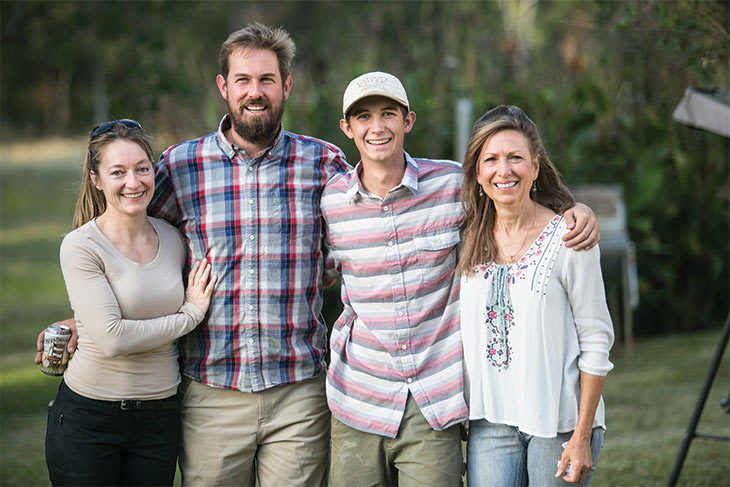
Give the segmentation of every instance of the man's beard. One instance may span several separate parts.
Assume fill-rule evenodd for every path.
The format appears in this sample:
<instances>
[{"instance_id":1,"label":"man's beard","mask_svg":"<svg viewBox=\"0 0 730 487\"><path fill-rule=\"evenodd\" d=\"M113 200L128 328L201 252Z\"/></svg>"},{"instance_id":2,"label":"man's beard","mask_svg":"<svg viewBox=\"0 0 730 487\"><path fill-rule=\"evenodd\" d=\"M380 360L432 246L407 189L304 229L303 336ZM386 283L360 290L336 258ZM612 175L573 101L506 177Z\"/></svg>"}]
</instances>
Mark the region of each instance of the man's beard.
<instances>
[{"instance_id":1,"label":"man's beard","mask_svg":"<svg viewBox=\"0 0 730 487\"><path fill-rule=\"evenodd\" d=\"M259 144L270 142L273 140L280 126L285 106L285 101L284 99L278 107L271 104L269 100L262 98L257 100L247 100L241 103L236 111L229 104L229 111L234 131L241 137L248 142ZM259 102L258 104L271 110L266 116L245 116L245 105L255 104L251 102Z\"/></svg>"}]
</instances>

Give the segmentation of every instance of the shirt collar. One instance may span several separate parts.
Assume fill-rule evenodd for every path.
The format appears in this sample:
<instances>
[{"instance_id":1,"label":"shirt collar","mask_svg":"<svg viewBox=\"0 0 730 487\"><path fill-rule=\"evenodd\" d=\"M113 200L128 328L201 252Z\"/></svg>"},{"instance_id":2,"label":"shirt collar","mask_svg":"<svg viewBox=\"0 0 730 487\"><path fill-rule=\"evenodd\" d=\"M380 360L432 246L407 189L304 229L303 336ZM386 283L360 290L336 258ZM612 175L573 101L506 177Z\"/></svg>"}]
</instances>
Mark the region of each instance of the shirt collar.
<instances>
[{"instance_id":1,"label":"shirt collar","mask_svg":"<svg viewBox=\"0 0 730 487\"><path fill-rule=\"evenodd\" d=\"M406 166L404 174L400 184L392 189L396 189L402 186L408 189L415 195L418 190L418 186L419 168L417 163L407 152L403 151L404 157L406 162ZM346 193L349 202L353 202L357 199L363 197L369 197L369 192L363 186L360 179L362 171L362 161L359 161L355 168L351 171L351 179L348 187Z\"/></svg>"},{"instance_id":2,"label":"shirt collar","mask_svg":"<svg viewBox=\"0 0 730 487\"><path fill-rule=\"evenodd\" d=\"M225 132L231 128L232 124L230 114L225 114L219 124L217 135L220 146L227 156L232 159L237 153L241 154L248 159L248 154L241 148L231 143L225 136ZM282 149L284 142L284 135L283 124L280 124L279 130L272 145L259 152L251 159L257 159L265 156L272 157Z\"/></svg>"},{"instance_id":3,"label":"shirt collar","mask_svg":"<svg viewBox=\"0 0 730 487\"><path fill-rule=\"evenodd\" d=\"M408 153L404 151L404 155L406 162L406 170L404 174L401 184L406 187L414 194L416 194L418 190L419 172L419 167L415 159L412 158Z\"/></svg>"}]
</instances>

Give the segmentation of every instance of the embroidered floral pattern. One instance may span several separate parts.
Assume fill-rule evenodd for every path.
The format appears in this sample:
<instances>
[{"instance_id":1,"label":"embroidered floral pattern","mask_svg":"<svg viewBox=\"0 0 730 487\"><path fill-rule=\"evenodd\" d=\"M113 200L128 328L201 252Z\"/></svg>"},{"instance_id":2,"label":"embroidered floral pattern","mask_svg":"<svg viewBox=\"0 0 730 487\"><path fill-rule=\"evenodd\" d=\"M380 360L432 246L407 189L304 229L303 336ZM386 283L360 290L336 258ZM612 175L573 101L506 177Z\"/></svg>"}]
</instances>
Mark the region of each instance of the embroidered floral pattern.
<instances>
[{"instance_id":1,"label":"embroidered floral pattern","mask_svg":"<svg viewBox=\"0 0 730 487\"><path fill-rule=\"evenodd\" d=\"M509 341L509 332L515 327L514 312L509 293L509 286L515 284L517 280L523 280L534 272L530 272L531 268L536 268L550 241L549 236L553 233L562 219L561 215L556 215L546 226L525 254L515 263L510 265L491 263L479 265L478 271L483 274L484 279L491 280L488 286L486 303L485 322L489 332L486 353L489 363L499 371L507 369L512 361L512 348Z\"/></svg>"},{"instance_id":2,"label":"embroidered floral pattern","mask_svg":"<svg viewBox=\"0 0 730 487\"><path fill-rule=\"evenodd\" d=\"M487 346L486 352L487 358L491 365L500 371L507 368L511 362L512 356L512 348L509 342L509 331L514 325L512 305L507 306L506 309L500 308L499 305L487 306L487 317L486 324L489 328L490 336Z\"/></svg>"},{"instance_id":3,"label":"embroidered floral pattern","mask_svg":"<svg viewBox=\"0 0 730 487\"><path fill-rule=\"evenodd\" d=\"M531 267L535 267L550 241L549 237L556 229L562 219L562 215L556 215L546 226L524 255L515 263L510 266L510 273L512 277L510 284L514 284L516 279L523 280L529 275L528 271ZM482 272L493 272L496 264L492 263L480 265L478 269ZM485 273L485 279L488 277Z\"/></svg>"}]
</instances>

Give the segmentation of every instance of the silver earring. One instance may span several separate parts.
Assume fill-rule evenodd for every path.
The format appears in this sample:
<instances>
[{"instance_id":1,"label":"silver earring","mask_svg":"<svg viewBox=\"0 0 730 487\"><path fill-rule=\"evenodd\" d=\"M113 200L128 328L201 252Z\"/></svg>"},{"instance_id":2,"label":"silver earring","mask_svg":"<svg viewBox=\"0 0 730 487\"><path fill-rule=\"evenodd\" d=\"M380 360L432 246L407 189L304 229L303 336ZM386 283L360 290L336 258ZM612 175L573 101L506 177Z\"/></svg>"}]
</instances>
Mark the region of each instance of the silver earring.
<instances>
[{"instance_id":1,"label":"silver earring","mask_svg":"<svg viewBox=\"0 0 730 487\"><path fill-rule=\"evenodd\" d=\"M533 183L531 190L534 196L535 193L536 195L537 190L536 185L536 180L534 180Z\"/></svg>"},{"instance_id":2,"label":"silver earring","mask_svg":"<svg viewBox=\"0 0 730 487\"><path fill-rule=\"evenodd\" d=\"M479 185L479 189L478 193L480 198L484 196L484 192L482 187L480 186Z\"/></svg>"}]
</instances>

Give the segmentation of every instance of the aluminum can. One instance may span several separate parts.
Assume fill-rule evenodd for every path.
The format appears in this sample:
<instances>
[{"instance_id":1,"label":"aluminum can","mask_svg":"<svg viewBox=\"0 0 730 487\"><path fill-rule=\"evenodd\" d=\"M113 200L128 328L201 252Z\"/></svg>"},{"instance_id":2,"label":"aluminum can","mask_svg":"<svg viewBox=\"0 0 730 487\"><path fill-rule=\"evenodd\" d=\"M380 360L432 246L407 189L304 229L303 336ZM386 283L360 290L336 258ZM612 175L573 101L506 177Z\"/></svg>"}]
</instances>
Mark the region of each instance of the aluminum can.
<instances>
[{"instance_id":1,"label":"aluminum can","mask_svg":"<svg viewBox=\"0 0 730 487\"><path fill-rule=\"evenodd\" d=\"M45 374L53 376L61 376L66 369L69 358L67 347L68 342L71 336L71 331L69 327L56 323L47 326L44 336L44 347L42 355L41 370Z\"/></svg>"}]
</instances>

